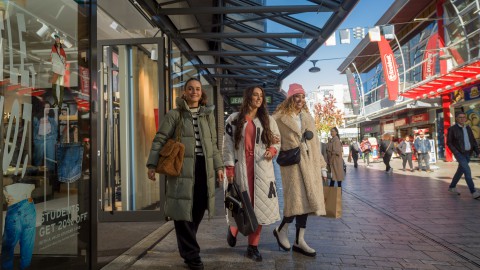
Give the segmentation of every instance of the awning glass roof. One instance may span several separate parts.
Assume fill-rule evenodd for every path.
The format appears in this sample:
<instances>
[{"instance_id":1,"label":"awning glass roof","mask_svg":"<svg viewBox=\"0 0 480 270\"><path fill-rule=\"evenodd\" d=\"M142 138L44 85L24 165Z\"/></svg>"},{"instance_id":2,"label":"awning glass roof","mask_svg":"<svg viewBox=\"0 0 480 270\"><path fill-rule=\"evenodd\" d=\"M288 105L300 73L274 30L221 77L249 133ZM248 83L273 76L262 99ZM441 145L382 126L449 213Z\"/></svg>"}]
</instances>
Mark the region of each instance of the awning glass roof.
<instances>
[{"instance_id":1,"label":"awning glass roof","mask_svg":"<svg viewBox=\"0 0 480 270\"><path fill-rule=\"evenodd\" d=\"M282 80L290 74L311 56L336 29L356 5L359 0L299 0L294 2L285 0L256 1L242 0L187 0L175 1L135 0L136 5L141 7L140 11L156 25L169 35L189 60L197 59L195 67L205 71L201 73L212 83L220 82L221 87L259 84L278 89ZM212 2L218 5L213 7ZM202 43L206 46L197 46Z\"/></svg>"}]
</instances>

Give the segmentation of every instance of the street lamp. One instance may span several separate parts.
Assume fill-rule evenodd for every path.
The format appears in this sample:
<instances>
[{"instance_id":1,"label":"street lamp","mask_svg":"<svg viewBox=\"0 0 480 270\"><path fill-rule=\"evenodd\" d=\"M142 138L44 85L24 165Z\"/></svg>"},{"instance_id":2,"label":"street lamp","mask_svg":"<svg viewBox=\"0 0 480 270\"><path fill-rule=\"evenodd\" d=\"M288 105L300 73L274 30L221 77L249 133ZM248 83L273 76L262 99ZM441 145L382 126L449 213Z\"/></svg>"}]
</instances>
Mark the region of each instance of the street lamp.
<instances>
[{"instance_id":1,"label":"street lamp","mask_svg":"<svg viewBox=\"0 0 480 270\"><path fill-rule=\"evenodd\" d=\"M312 66L309 70L309 72L313 73L320 72L321 70L320 68L315 66L317 61L319 60L308 60L311 61L313 64L313 68Z\"/></svg>"}]
</instances>

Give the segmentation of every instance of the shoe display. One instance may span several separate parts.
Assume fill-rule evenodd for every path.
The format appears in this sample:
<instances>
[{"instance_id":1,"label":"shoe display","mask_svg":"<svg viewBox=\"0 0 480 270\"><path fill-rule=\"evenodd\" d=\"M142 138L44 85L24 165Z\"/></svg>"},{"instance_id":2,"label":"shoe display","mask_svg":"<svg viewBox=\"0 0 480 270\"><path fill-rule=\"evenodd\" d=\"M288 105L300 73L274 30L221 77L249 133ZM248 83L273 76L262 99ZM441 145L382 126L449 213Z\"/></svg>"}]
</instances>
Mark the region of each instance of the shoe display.
<instances>
[{"instance_id":1,"label":"shoe display","mask_svg":"<svg viewBox=\"0 0 480 270\"><path fill-rule=\"evenodd\" d=\"M249 245L248 245L246 254L245 255L247 258L252 259L252 260L257 262L261 262L263 258L258 250L257 246Z\"/></svg>"},{"instance_id":2,"label":"shoe display","mask_svg":"<svg viewBox=\"0 0 480 270\"><path fill-rule=\"evenodd\" d=\"M472 198L476 199L480 198L480 193L477 189L473 194L472 192Z\"/></svg>"},{"instance_id":3,"label":"shoe display","mask_svg":"<svg viewBox=\"0 0 480 270\"><path fill-rule=\"evenodd\" d=\"M235 247L236 243L236 238L231 232L231 230L229 226L227 226L227 242L230 247Z\"/></svg>"},{"instance_id":4,"label":"shoe display","mask_svg":"<svg viewBox=\"0 0 480 270\"><path fill-rule=\"evenodd\" d=\"M450 188L447 190L451 193L458 195L460 195L460 191L459 193L455 187L454 188Z\"/></svg>"},{"instance_id":5,"label":"shoe display","mask_svg":"<svg viewBox=\"0 0 480 270\"><path fill-rule=\"evenodd\" d=\"M189 269L194 270L202 270L204 269L204 265L200 257L195 258L190 260L185 260L185 263L188 265Z\"/></svg>"}]
</instances>

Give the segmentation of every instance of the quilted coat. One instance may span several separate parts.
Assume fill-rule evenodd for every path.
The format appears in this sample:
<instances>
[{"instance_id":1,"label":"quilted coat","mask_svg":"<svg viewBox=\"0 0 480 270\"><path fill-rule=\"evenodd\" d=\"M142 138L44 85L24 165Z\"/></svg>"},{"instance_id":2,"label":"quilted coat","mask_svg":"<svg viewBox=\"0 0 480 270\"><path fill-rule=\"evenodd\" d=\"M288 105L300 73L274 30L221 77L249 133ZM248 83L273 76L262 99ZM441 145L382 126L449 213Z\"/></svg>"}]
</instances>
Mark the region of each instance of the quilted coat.
<instances>
[{"instance_id":1,"label":"quilted coat","mask_svg":"<svg viewBox=\"0 0 480 270\"><path fill-rule=\"evenodd\" d=\"M180 176L176 177L167 176L166 186L165 216L178 220L192 221L192 215L193 197L195 178L195 139L192 115L186 103L181 97L176 98L177 109L171 110L166 114L153 141L152 146L147 163L147 167L156 167L159 157L159 152L168 139L174 137L177 122L182 126L182 132L181 141L185 146L185 152L184 161ZM207 175L208 197L208 209L209 217L212 217L214 213L215 197L215 178L218 170L223 169L223 164L221 154L217 147L217 135L213 110L215 106L201 106L199 110L198 123L200 131L200 137L204 156ZM182 121L180 124L180 112L182 115Z\"/></svg>"},{"instance_id":2,"label":"quilted coat","mask_svg":"<svg viewBox=\"0 0 480 270\"><path fill-rule=\"evenodd\" d=\"M264 156L267 147L262 141L260 136L264 130L259 119L255 118L253 122L256 128L256 134L254 156L255 162L254 175L254 211L259 224L264 225L272 224L280 219L279 207L275 179L273 164L271 160L267 161ZM236 127L232 122L236 120L238 113L234 113L227 118L226 123L223 147L224 166L235 166L235 181L239 186L241 191L245 191L249 192L246 162L245 155L245 149L244 140L240 141L238 149L235 149L234 136ZM274 119L270 116L270 129L274 135L280 137L277 125ZM232 216L229 210L227 212L227 220L229 224L235 226L234 218L228 218ZM279 152L280 144L271 145ZM245 122L242 134L243 138L245 135L245 128L247 124ZM224 188L227 189L228 181L224 181Z\"/></svg>"},{"instance_id":3,"label":"quilted coat","mask_svg":"<svg viewBox=\"0 0 480 270\"><path fill-rule=\"evenodd\" d=\"M278 113L273 116L276 120L281 136L281 150L288 150L296 147L300 147L301 153L301 160L299 164L281 167L281 171L284 199L284 209L283 214L287 217L304 214L325 215L325 208L323 192L322 169L327 167L321 152L321 148L319 140L317 136L313 136L312 140L307 140L306 143L301 142L302 135L306 129L315 132L316 131L314 120L308 112L301 111L301 122L302 130L299 128L297 123L291 115Z\"/></svg>"}]
</instances>

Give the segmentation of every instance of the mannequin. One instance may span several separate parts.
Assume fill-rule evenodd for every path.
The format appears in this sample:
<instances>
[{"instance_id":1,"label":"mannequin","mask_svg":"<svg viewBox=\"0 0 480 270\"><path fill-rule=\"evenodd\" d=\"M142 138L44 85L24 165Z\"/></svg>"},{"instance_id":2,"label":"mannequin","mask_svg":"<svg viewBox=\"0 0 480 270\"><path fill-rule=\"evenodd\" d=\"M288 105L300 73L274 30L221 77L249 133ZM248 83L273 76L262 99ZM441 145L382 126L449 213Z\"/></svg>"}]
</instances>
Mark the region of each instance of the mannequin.
<instances>
[{"instance_id":1,"label":"mannequin","mask_svg":"<svg viewBox=\"0 0 480 270\"><path fill-rule=\"evenodd\" d=\"M52 92L54 100L53 107L61 107L63 101L64 87L64 78L66 67L66 54L64 50L60 41L60 37L55 34L55 44L53 44L51 53L52 71L53 71L52 78ZM57 92L59 93L57 98Z\"/></svg>"},{"instance_id":2,"label":"mannequin","mask_svg":"<svg viewBox=\"0 0 480 270\"><path fill-rule=\"evenodd\" d=\"M14 269L14 253L15 247L19 242L20 246L20 269L27 269L31 263L36 231L36 212L33 200L31 197L31 193L36 188L34 184L18 182L14 182L14 183L4 186L3 191L8 207L5 220L5 227L2 241L1 268L5 270L10 270Z\"/></svg>"}]
</instances>

